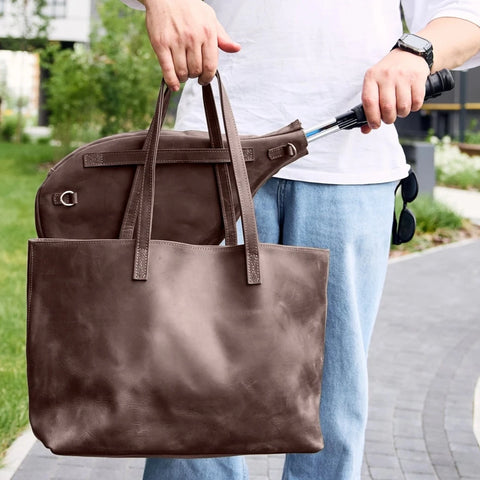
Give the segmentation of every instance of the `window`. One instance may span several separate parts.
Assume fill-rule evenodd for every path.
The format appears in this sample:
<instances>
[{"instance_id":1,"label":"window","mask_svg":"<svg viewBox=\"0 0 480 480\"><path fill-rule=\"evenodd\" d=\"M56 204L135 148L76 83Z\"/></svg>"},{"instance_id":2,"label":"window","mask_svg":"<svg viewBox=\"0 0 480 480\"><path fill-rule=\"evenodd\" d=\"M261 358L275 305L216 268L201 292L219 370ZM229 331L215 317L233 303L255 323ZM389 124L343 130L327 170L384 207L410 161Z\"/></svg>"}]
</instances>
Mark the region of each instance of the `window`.
<instances>
[{"instance_id":1,"label":"window","mask_svg":"<svg viewBox=\"0 0 480 480\"><path fill-rule=\"evenodd\" d=\"M47 0L46 5L44 11L45 15L54 18L66 18L66 6L67 0Z\"/></svg>"},{"instance_id":2,"label":"window","mask_svg":"<svg viewBox=\"0 0 480 480\"><path fill-rule=\"evenodd\" d=\"M5 0L0 0L0 16L4 15L5 11Z\"/></svg>"}]
</instances>

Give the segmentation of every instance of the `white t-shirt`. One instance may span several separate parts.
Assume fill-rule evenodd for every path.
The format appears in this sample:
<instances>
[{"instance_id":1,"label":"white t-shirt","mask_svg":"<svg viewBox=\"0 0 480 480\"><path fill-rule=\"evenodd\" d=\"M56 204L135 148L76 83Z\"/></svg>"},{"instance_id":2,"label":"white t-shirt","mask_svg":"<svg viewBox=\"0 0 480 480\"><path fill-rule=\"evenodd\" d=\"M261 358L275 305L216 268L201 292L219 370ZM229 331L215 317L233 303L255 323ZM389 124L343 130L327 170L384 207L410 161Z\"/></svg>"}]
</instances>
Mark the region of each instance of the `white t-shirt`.
<instances>
[{"instance_id":1,"label":"white t-shirt","mask_svg":"<svg viewBox=\"0 0 480 480\"><path fill-rule=\"evenodd\" d=\"M338 0L331 2L316 0L230 0L208 0L228 34L242 46L242 50L234 54L220 53L219 69L230 99L239 131L245 134L263 134L281 127L298 118L307 129L325 120L339 115L359 103L365 71L385 56L402 33L402 27L398 0ZM384 125L366 136L357 129L340 131L311 143L308 147L310 154L282 169L276 177L312 182L336 184L362 184L392 181L406 176L408 168L394 125ZM480 25L480 0L416 0L402 0L408 26L412 32L418 31L433 18L451 16L466 19ZM176 130L206 129L201 98L201 89L193 79L184 88L177 115ZM466 67L480 65L480 55L468 62ZM136 0L121 0L133 7L143 8Z\"/></svg>"}]
</instances>

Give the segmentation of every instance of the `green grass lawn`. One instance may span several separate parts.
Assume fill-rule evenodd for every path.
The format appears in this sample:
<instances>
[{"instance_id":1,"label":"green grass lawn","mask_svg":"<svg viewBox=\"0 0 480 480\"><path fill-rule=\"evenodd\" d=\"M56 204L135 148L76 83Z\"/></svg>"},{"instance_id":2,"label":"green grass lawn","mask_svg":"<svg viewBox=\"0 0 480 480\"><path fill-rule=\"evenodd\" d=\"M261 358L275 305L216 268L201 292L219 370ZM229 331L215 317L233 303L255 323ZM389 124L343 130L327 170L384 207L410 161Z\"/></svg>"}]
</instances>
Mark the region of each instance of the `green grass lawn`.
<instances>
[{"instance_id":1,"label":"green grass lawn","mask_svg":"<svg viewBox=\"0 0 480 480\"><path fill-rule=\"evenodd\" d=\"M36 192L46 176L47 171L41 165L51 161L55 155L55 149L47 145L28 145L0 143L0 458L6 449L28 422L25 349L26 303L26 282L27 240L36 236L34 221L34 201Z\"/></svg>"}]
</instances>

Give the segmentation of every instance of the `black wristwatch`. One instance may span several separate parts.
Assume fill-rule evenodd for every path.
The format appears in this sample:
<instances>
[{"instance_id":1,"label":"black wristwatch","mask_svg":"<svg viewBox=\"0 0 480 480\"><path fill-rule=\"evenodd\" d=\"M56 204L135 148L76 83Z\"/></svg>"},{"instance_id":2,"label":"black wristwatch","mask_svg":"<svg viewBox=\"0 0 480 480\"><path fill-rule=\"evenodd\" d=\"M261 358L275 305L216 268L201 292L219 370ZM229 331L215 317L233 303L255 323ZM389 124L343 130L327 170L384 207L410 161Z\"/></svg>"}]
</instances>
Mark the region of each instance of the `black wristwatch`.
<instances>
[{"instance_id":1,"label":"black wristwatch","mask_svg":"<svg viewBox=\"0 0 480 480\"><path fill-rule=\"evenodd\" d=\"M413 34L406 33L399 39L392 49L398 48L416 55L423 57L431 70L433 63L433 48L431 42L423 38Z\"/></svg>"}]
</instances>

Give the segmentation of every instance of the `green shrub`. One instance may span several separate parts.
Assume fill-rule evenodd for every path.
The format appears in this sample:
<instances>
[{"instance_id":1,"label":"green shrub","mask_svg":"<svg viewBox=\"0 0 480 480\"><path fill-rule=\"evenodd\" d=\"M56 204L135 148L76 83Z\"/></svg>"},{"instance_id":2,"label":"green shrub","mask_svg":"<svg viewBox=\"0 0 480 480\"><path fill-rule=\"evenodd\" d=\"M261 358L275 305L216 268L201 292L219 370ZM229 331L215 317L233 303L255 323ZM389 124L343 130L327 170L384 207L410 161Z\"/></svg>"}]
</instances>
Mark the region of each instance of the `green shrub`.
<instances>
[{"instance_id":1,"label":"green shrub","mask_svg":"<svg viewBox=\"0 0 480 480\"><path fill-rule=\"evenodd\" d=\"M465 143L476 144L480 144L480 132L476 132L468 131L466 132L465 133Z\"/></svg>"},{"instance_id":2,"label":"green shrub","mask_svg":"<svg viewBox=\"0 0 480 480\"><path fill-rule=\"evenodd\" d=\"M430 141L435 144L435 167L437 183L440 185L444 185L457 188L468 189L475 189L480 190L480 156L470 156L460 151L457 145L452 144L449 137L445 137L441 141L435 137L431 137Z\"/></svg>"},{"instance_id":3,"label":"green shrub","mask_svg":"<svg viewBox=\"0 0 480 480\"><path fill-rule=\"evenodd\" d=\"M480 144L480 132L478 123L479 123L477 119L473 119L470 123L469 128L465 133L465 140L464 138L465 143L478 144Z\"/></svg>"},{"instance_id":4,"label":"green shrub","mask_svg":"<svg viewBox=\"0 0 480 480\"><path fill-rule=\"evenodd\" d=\"M480 170L472 169L467 169L455 172L449 174L439 168L436 168L437 182L442 185L463 189L480 189Z\"/></svg>"},{"instance_id":5,"label":"green shrub","mask_svg":"<svg viewBox=\"0 0 480 480\"><path fill-rule=\"evenodd\" d=\"M420 195L409 207L415 215L417 223L417 232L422 233L433 233L441 229L449 229L456 230L462 227L462 217L456 213L446 205L427 195Z\"/></svg>"},{"instance_id":6,"label":"green shrub","mask_svg":"<svg viewBox=\"0 0 480 480\"><path fill-rule=\"evenodd\" d=\"M0 133L1 139L8 142L13 142L17 129L18 122L16 117L5 117L0 125Z\"/></svg>"},{"instance_id":7,"label":"green shrub","mask_svg":"<svg viewBox=\"0 0 480 480\"><path fill-rule=\"evenodd\" d=\"M416 233L411 241L401 245L392 245L392 250L396 253L420 251L434 246L452 242L469 235L469 231L471 227L468 221L464 219L450 208L444 204L427 195L421 195L413 202L408 204L408 208L413 212L416 218ZM401 200L397 195L396 202L397 219L403 205Z\"/></svg>"},{"instance_id":8,"label":"green shrub","mask_svg":"<svg viewBox=\"0 0 480 480\"><path fill-rule=\"evenodd\" d=\"M18 141L18 135L20 135L20 143L31 143L31 138L28 134L24 132L24 123L21 119L21 124L19 129L19 120L17 116L14 116L9 116L3 119L2 123L0 125L0 140L11 142Z\"/></svg>"},{"instance_id":9,"label":"green shrub","mask_svg":"<svg viewBox=\"0 0 480 480\"><path fill-rule=\"evenodd\" d=\"M36 142L39 145L49 145L51 141L51 137L41 137L37 139Z\"/></svg>"}]
</instances>

